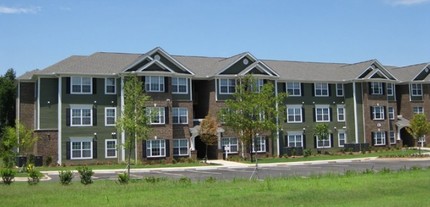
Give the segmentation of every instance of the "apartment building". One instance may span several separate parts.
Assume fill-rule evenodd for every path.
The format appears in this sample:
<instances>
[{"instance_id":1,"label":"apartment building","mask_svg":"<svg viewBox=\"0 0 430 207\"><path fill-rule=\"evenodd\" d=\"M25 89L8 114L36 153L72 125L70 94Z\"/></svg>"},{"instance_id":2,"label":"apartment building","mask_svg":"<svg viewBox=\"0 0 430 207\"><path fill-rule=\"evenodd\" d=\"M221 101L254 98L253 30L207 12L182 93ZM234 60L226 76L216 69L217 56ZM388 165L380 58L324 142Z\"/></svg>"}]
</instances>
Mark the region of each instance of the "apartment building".
<instances>
[{"instance_id":1,"label":"apartment building","mask_svg":"<svg viewBox=\"0 0 430 207\"><path fill-rule=\"evenodd\" d=\"M404 129L414 113L423 113L429 109L429 86L426 82L430 66L426 64L404 67L386 67L376 60L371 60L353 64L301 62L277 60L261 60L247 52L229 57L208 57L171 55L161 48L155 48L144 54L112 53L97 53L87 56L72 56L42 70L30 71L18 78L17 118L27 126L32 128L40 136L33 153L46 157L50 156L59 163L69 163L73 164L99 162L116 162L125 160L125 151L120 147L127 137L116 129L115 123L120 115L124 102L123 86L125 76L132 74L139 76L146 93L151 99L146 108L154 114L150 122L153 129L147 140L138 143L134 153L137 158L144 161L157 160L170 160L181 157L194 157L201 158L205 147L199 138L199 123L208 114L216 115L224 105L224 101L231 98L240 77L251 73L261 85L271 81L278 92L288 92L289 96L285 104L286 108L286 120L280 120L280 129L272 135L266 134L255 138L252 150L262 156L283 155L290 148L319 150L324 149L338 150L344 148L346 144L358 144L367 143L372 146L411 145L413 141ZM240 154L241 144L236 134L221 123L218 129L218 144L209 149L209 159L222 158L226 153L230 156ZM314 137L314 126L319 123L327 123L330 128L330 139L322 141Z\"/></svg>"}]
</instances>

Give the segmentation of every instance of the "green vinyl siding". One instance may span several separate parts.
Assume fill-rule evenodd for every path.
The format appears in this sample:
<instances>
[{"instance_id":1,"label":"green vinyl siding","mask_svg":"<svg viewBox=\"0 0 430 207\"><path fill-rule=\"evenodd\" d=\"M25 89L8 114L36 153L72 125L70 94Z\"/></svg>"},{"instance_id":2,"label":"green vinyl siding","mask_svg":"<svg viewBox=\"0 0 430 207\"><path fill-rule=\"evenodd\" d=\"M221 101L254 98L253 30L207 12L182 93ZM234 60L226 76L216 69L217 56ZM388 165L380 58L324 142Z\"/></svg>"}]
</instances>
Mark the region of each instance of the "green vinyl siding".
<instances>
[{"instance_id":1,"label":"green vinyl siding","mask_svg":"<svg viewBox=\"0 0 430 207\"><path fill-rule=\"evenodd\" d=\"M40 107L40 118L39 116L40 124L40 129L57 129L58 127L58 79L54 78L40 78L40 97L39 101Z\"/></svg>"},{"instance_id":2,"label":"green vinyl siding","mask_svg":"<svg viewBox=\"0 0 430 207\"><path fill-rule=\"evenodd\" d=\"M188 73L181 69L169 60L162 55L163 54L156 52L158 53L155 53L151 56L154 60L156 55L159 55L160 59L160 63L161 62L172 70L178 73Z\"/></svg>"},{"instance_id":3,"label":"green vinyl siding","mask_svg":"<svg viewBox=\"0 0 430 207\"><path fill-rule=\"evenodd\" d=\"M244 57L235 63L227 69L220 74L239 74L241 72L250 65L254 63L255 61L252 60L247 57ZM248 64L246 66L243 62L244 59L246 59L248 60Z\"/></svg>"}]
</instances>

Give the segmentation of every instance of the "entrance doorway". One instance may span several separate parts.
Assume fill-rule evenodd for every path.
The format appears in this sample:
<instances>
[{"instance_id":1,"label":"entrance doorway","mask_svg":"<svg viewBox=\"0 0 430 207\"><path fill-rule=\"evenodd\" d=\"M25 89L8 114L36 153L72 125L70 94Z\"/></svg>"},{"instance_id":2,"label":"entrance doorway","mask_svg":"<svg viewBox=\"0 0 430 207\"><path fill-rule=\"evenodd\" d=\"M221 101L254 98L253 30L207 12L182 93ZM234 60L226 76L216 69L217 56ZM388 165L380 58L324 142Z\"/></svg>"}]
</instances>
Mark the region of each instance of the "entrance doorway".
<instances>
[{"instance_id":1,"label":"entrance doorway","mask_svg":"<svg viewBox=\"0 0 430 207\"><path fill-rule=\"evenodd\" d=\"M403 143L403 147L404 146L412 147L415 146L415 141L413 137L407 132L406 127L405 127L400 130L400 135Z\"/></svg>"},{"instance_id":2,"label":"entrance doorway","mask_svg":"<svg viewBox=\"0 0 430 207\"><path fill-rule=\"evenodd\" d=\"M200 159L204 159L206 152L206 145L200 138L200 136L197 136L195 139L195 148L197 151L197 158ZM217 145L209 145L208 148L208 156L207 154L208 159L218 159L217 156Z\"/></svg>"}]
</instances>

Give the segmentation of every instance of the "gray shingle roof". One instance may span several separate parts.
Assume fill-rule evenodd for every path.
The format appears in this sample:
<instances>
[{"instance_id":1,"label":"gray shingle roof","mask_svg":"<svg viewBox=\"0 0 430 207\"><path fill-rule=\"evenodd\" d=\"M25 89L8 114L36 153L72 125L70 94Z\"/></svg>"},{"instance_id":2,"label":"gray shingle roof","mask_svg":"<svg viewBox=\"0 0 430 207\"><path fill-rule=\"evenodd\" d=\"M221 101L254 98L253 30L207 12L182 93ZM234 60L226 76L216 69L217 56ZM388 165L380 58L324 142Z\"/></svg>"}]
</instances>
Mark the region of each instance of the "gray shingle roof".
<instances>
[{"instance_id":1,"label":"gray shingle roof","mask_svg":"<svg viewBox=\"0 0 430 207\"><path fill-rule=\"evenodd\" d=\"M427 63L421 63L423 64L410 65L412 66L399 67L391 68L390 70L400 81L407 82L411 81L429 64ZM428 80L430 77L425 78Z\"/></svg>"}]
</instances>

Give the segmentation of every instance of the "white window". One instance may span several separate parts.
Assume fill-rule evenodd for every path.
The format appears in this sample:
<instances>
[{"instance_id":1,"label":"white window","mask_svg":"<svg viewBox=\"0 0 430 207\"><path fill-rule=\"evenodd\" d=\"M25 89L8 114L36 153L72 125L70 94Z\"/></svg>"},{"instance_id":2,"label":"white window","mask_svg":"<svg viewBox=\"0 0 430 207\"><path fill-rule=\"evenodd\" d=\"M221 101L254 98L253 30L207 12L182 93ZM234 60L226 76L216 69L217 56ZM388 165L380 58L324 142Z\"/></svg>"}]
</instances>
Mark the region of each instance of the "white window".
<instances>
[{"instance_id":1,"label":"white window","mask_svg":"<svg viewBox=\"0 0 430 207\"><path fill-rule=\"evenodd\" d=\"M253 138L252 145L252 152L258 152L256 153L262 152L266 152L266 139L263 137L260 136L258 137Z\"/></svg>"},{"instance_id":2,"label":"white window","mask_svg":"<svg viewBox=\"0 0 430 207\"><path fill-rule=\"evenodd\" d=\"M302 106L300 105L287 105L287 122L290 123L302 123Z\"/></svg>"},{"instance_id":3,"label":"white window","mask_svg":"<svg viewBox=\"0 0 430 207\"><path fill-rule=\"evenodd\" d=\"M380 145L385 145L386 141L385 132L374 132L373 134L374 144L375 146Z\"/></svg>"},{"instance_id":4,"label":"white window","mask_svg":"<svg viewBox=\"0 0 430 207\"><path fill-rule=\"evenodd\" d=\"M382 95L383 93L383 87L381 82L371 82L371 91L370 89L371 95Z\"/></svg>"},{"instance_id":5,"label":"white window","mask_svg":"<svg viewBox=\"0 0 430 207\"><path fill-rule=\"evenodd\" d=\"M221 144L224 149L229 149L227 153L229 154L233 153L237 153L238 151L238 139L233 137L225 137L221 139Z\"/></svg>"},{"instance_id":6,"label":"white window","mask_svg":"<svg viewBox=\"0 0 430 207\"><path fill-rule=\"evenodd\" d=\"M256 90L252 89L252 91L259 92L261 91L264 84L264 80L262 79L256 79L255 86L256 84ZM253 85L252 87L254 87Z\"/></svg>"},{"instance_id":7,"label":"white window","mask_svg":"<svg viewBox=\"0 0 430 207\"><path fill-rule=\"evenodd\" d=\"M287 138L288 146L289 147L303 147L303 136L302 132L288 132Z\"/></svg>"},{"instance_id":8,"label":"white window","mask_svg":"<svg viewBox=\"0 0 430 207\"><path fill-rule=\"evenodd\" d=\"M319 139L318 135L317 137L316 135L317 147L318 148L331 148L331 135L329 135L326 139L322 140L324 139Z\"/></svg>"},{"instance_id":9,"label":"white window","mask_svg":"<svg viewBox=\"0 0 430 207\"><path fill-rule=\"evenodd\" d=\"M340 147L344 147L344 145L346 142L346 133L343 131L339 131L338 134L338 146Z\"/></svg>"},{"instance_id":10,"label":"white window","mask_svg":"<svg viewBox=\"0 0 430 207\"><path fill-rule=\"evenodd\" d=\"M344 85L340 83L336 84L336 96L339 97L343 97L344 95Z\"/></svg>"},{"instance_id":11,"label":"white window","mask_svg":"<svg viewBox=\"0 0 430 207\"><path fill-rule=\"evenodd\" d=\"M150 118L149 117L150 123L151 124L165 124L165 108L161 107L148 107L147 110L147 114Z\"/></svg>"},{"instance_id":12,"label":"white window","mask_svg":"<svg viewBox=\"0 0 430 207\"><path fill-rule=\"evenodd\" d=\"M70 115L71 122L70 120L71 126L92 126L93 114L93 110L91 105L77 105L75 106L71 106L70 112L71 116Z\"/></svg>"},{"instance_id":13,"label":"white window","mask_svg":"<svg viewBox=\"0 0 430 207\"><path fill-rule=\"evenodd\" d=\"M330 107L327 105L316 105L315 109L316 121L317 122L330 122Z\"/></svg>"},{"instance_id":14,"label":"white window","mask_svg":"<svg viewBox=\"0 0 430 207\"><path fill-rule=\"evenodd\" d=\"M115 139L106 139L105 142L105 157L108 158L117 158L117 140Z\"/></svg>"},{"instance_id":15,"label":"white window","mask_svg":"<svg viewBox=\"0 0 430 207\"><path fill-rule=\"evenodd\" d=\"M395 133L394 131L390 131L389 134L390 138L389 136L390 142L390 144L396 144Z\"/></svg>"},{"instance_id":16,"label":"white window","mask_svg":"<svg viewBox=\"0 0 430 207\"><path fill-rule=\"evenodd\" d=\"M189 144L187 139L173 139L173 155L176 156L184 156L188 155Z\"/></svg>"},{"instance_id":17,"label":"white window","mask_svg":"<svg viewBox=\"0 0 430 207\"><path fill-rule=\"evenodd\" d=\"M90 77L71 77L71 94L92 94L92 78Z\"/></svg>"},{"instance_id":18,"label":"white window","mask_svg":"<svg viewBox=\"0 0 430 207\"><path fill-rule=\"evenodd\" d=\"M413 113L416 114L423 114L424 112L423 107L419 106L417 107L413 107Z\"/></svg>"},{"instance_id":19,"label":"white window","mask_svg":"<svg viewBox=\"0 0 430 207\"><path fill-rule=\"evenodd\" d=\"M337 105L337 116L338 122L345 122L345 105Z\"/></svg>"},{"instance_id":20,"label":"white window","mask_svg":"<svg viewBox=\"0 0 430 207\"><path fill-rule=\"evenodd\" d=\"M391 83L388 83L387 86L387 95L390 96L394 96L395 90L395 85Z\"/></svg>"},{"instance_id":21,"label":"white window","mask_svg":"<svg viewBox=\"0 0 430 207\"><path fill-rule=\"evenodd\" d=\"M181 108L175 107L171 110L173 110L173 117L172 115L173 120L173 124L188 124L188 109L186 108Z\"/></svg>"},{"instance_id":22,"label":"white window","mask_svg":"<svg viewBox=\"0 0 430 207\"><path fill-rule=\"evenodd\" d=\"M288 92L288 96L301 96L301 83L299 82L287 82L286 85L286 91Z\"/></svg>"},{"instance_id":23,"label":"white window","mask_svg":"<svg viewBox=\"0 0 430 207\"><path fill-rule=\"evenodd\" d=\"M219 79L219 93L222 94L231 94L235 93L236 81L235 79Z\"/></svg>"},{"instance_id":24,"label":"white window","mask_svg":"<svg viewBox=\"0 0 430 207\"><path fill-rule=\"evenodd\" d=\"M410 84L410 92L412 96L422 96L423 92L422 88L422 84Z\"/></svg>"},{"instance_id":25,"label":"white window","mask_svg":"<svg viewBox=\"0 0 430 207\"><path fill-rule=\"evenodd\" d=\"M92 159L93 157L93 145L92 138L70 138L70 158L73 159Z\"/></svg>"},{"instance_id":26,"label":"white window","mask_svg":"<svg viewBox=\"0 0 430 207\"><path fill-rule=\"evenodd\" d=\"M146 156L149 157L165 157L166 155L166 149L165 140L163 139L160 139L156 140L147 140L146 143Z\"/></svg>"},{"instance_id":27,"label":"white window","mask_svg":"<svg viewBox=\"0 0 430 207\"><path fill-rule=\"evenodd\" d=\"M324 97L329 96L329 90L328 83L316 83L314 84L315 96L317 96Z\"/></svg>"},{"instance_id":28,"label":"white window","mask_svg":"<svg viewBox=\"0 0 430 207\"><path fill-rule=\"evenodd\" d=\"M188 79L186 78L172 78L172 93L179 94L187 94L188 92Z\"/></svg>"},{"instance_id":29,"label":"white window","mask_svg":"<svg viewBox=\"0 0 430 207\"><path fill-rule=\"evenodd\" d=\"M116 122L116 107L106 107L105 110L105 126L115 126Z\"/></svg>"},{"instance_id":30,"label":"white window","mask_svg":"<svg viewBox=\"0 0 430 207\"><path fill-rule=\"evenodd\" d=\"M148 92L163 92L165 91L165 87L164 78L163 76L145 76L145 90Z\"/></svg>"},{"instance_id":31,"label":"white window","mask_svg":"<svg viewBox=\"0 0 430 207\"><path fill-rule=\"evenodd\" d=\"M105 94L116 94L116 82L115 78L105 78Z\"/></svg>"},{"instance_id":32,"label":"white window","mask_svg":"<svg viewBox=\"0 0 430 207\"><path fill-rule=\"evenodd\" d=\"M384 120L385 118L384 107L380 106L376 106L372 107L372 110L373 120Z\"/></svg>"},{"instance_id":33,"label":"white window","mask_svg":"<svg viewBox=\"0 0 430 207\"><path fill-rule=\"evenodd\" d=\"M395 114L394 107L388 107L388 115L390 120L394 120L395 118Z\"/></svg>"}]
</instances>

